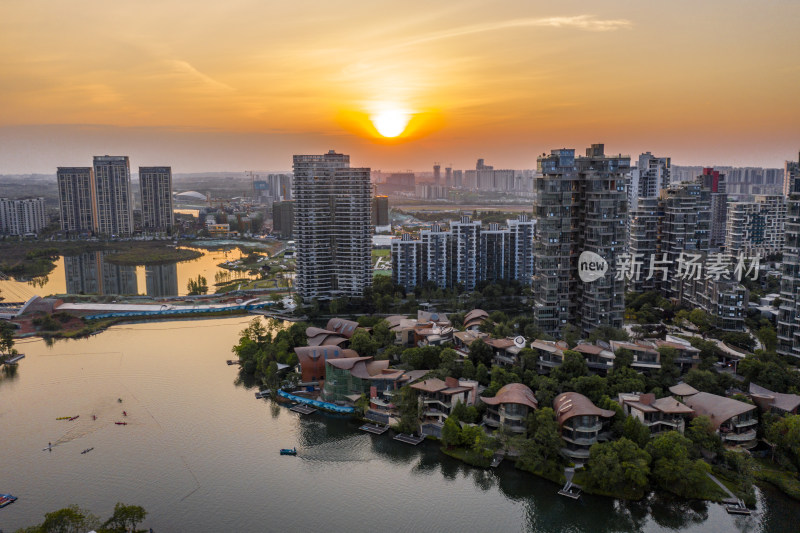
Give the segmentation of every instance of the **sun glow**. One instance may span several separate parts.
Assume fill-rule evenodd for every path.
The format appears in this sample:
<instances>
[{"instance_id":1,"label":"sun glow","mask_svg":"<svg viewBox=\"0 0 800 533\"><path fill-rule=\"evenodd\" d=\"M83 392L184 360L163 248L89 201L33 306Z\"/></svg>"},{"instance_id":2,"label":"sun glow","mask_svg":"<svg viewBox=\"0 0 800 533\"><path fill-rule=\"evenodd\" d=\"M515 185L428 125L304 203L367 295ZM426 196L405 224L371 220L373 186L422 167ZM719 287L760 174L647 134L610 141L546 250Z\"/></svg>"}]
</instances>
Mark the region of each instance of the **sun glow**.
<instances>
[{"instance_id":1,"label":"sun glow","mask_svg":"<svg viewBox=\"0 0 800 533\"><path fill-rule=\"evenodd\" d=\"M378 133L384 137L391 138L401 135L405 130L412 116L406 111L395 109L391 110L385 110L370 116L370 119Z\"/></svg>"}]
</instances>

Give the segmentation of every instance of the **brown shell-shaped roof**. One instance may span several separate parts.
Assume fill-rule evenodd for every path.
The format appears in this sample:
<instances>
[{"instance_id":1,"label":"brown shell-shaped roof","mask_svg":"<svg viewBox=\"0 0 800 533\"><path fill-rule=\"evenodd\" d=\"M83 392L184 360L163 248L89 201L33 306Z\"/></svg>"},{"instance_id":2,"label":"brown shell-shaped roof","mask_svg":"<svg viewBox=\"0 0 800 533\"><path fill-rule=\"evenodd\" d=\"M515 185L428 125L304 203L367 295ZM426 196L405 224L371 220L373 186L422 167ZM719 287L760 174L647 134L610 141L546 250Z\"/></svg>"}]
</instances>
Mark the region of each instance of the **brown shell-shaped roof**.
<instances>
[{"instance_id":1,"label":"brown shell-shaped roof","mask_svg":"<svg viewBox=\"0 0 800 533\"><path fill-rule=\"evenodd\" d=\"M538 402L535 397L533 391L525 385L520 383L512 383L502 387L494 397L481 397L482 401L489 405L507 404L508 403L525 405L533 409L538 409Z\"/></svg>"},{"instance_id":2,"label":"brown shell-shaped roof","mask_svg":"<svg viewBox=\"0 0 800 533\"><path fill-rule=\"evenodd\" d=\"M331 318L326 325L326 330L330 331L347 338L351 338L355 331L360 325L356 322L340 318Z\"/></svg>"},{"instance_id":3,"label":"brown shell-shaped roof","mask_svg":"<svg viewBox=\"0 0 800 533\"><path fill-rule=\"evenodd\" d=\"M735 416L746 413L756 408L756 406L725 397L703 392L699 392L684 399L685 404L695 411L697 416L709 416L714 427L718 429L722 423Z\"/></svg>"},{"instance_id":4,"label":"brown shell-shaped roof","mask_svg":"<svg viewBox=\"0 0 800 533\"><path fill-rule=\"evenodd\" d=\"M370 357L364 356L366 357L355 357L335 359L331 359L327 360L327 364L343 370L352 370L353 368L358 362L373 359Z\"/></svg>"},{"instance_id":5,"label":"brown shell-shaped roof","mask_svg":"<svg viewBox=\"0 0 800 533\"><path fill-rule=\"evenodd\" d=\"M679 396L683 397L693 395L698 393L699 391L690 385L686 383L679 383L669 388L670 393Z\"/></svg>"},{"instance_id":6,"label":"brown shell-shaped roof","mask_svg":"<svg viewBox=\"0 0 800 533\"><path fill-rule=\"evenodd\" d=\"M306 334L308 338L308 346L336 345L336 346L340 345L348 339L333 331L328 330L315 327L308 327L306 330Z\"/></svg>"},{"instance_id":7,"label":"brown shell-shaped roof","mask_svg":"<svg viewBox=\"0 0 800 533\"><path fill-rule=\"evenodd\" d=\"M559 395L555 398L553 405L559 425L563 425L568 420L576 416L587 416L594 415L605 418L609 418L615 415L615 411L602 409L594 405L587 397L575 392L567 392Z\"/></svg>"}]
</instances>

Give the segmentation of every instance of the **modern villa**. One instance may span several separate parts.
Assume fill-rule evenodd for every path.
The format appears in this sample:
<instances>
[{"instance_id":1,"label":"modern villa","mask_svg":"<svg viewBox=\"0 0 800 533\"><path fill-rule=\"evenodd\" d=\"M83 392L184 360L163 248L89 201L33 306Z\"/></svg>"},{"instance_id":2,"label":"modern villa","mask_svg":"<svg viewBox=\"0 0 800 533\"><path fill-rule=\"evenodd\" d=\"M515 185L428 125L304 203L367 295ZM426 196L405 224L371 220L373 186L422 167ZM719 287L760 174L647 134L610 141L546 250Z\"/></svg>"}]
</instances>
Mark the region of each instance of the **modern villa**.
<instances>
[{"instance_id":1,"label":"modern villa","mask_svg":"<svg viewBox=\"0 0 800 533\"><path fill-rule=\"evenodd\" d=\"M684 402L695 411L695 416L709 416L724 445L729 446L737 446L747 449L754 447L757 443L757 430L758 420L756 406L725 397L703 392L684 397Z\"/></svg>"},{"instance_id":2,"label":"modern villa","mask_svg":"<svg viewBox=\"0 0 800 533\"><path fill-rule=\"evenodd\" d=\"M448 377L443 381L437 378L428 379L409 386L419 392L419 399L424 405L423 418L424 422L434 422L443 423L450 413L457 402L468 404L470 393L475 391L472 386L462 385L456 378Z\"/></svg>"},{"instance_id":3,"label":"modern villa","mask_svg":"<svg viewBox=\"0 0 800 533\"><path fill-rule=\"evenodd\" d=\"M634 417L650 429L651 437L662 432L675 430L683 434L686 426L686 420L695 412L691 408L671 397L656 399L654 394L626 393L621 393L618 398L618 402L623 408L626 415Z\"/></svg>"},{"instance_id":4,"label":"modern villa","mask_svg":"<svg viewBox=\"0 0 800 533\"><path fill-rule=\"evenodd\" d=\"M522 383L512 383L500 388L495 397L481 397L481 400L489 407L484 417L484 422L487 426L495 428L505 428L516 433L524 433L526 429L526 420L529 413L538 408L538 403L531 389Z\"/></svg>"},{"instance_id":5,"label":"modern villa","mask_svg":"<svg viewBox=\"0 0 800 533\"><path fill-rule=\"evenodd\" d=\"M594 405L587 397L575 392L567 392L559 395L555 398L553 405L557 421L561 429L561 435L567 446L561 450L565 456L576 461L583 461L589 459L589 450L591 446L599 441L605 441L610 439L608 428L611 419L615 416L615 411L602 409Z\"/></svg>"}]
</instances>

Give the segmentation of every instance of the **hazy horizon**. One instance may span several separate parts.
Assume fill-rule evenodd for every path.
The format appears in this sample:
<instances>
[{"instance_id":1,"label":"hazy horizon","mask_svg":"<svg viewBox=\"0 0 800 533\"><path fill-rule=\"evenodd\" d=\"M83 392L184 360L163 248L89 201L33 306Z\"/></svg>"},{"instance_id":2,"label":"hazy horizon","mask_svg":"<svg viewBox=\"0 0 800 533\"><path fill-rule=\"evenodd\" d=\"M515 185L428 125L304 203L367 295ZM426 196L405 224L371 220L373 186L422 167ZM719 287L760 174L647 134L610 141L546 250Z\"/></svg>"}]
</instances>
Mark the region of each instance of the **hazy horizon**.
<instances>
[{"instance_id":1,"label":"hazy horizon","mask_svg":"<svg viewBox=\"0 0 800 533\"><path fill-rule=\"evenodd\" d=\"M9 0L0 4L0 60L4 81L0 88L0 174L53 173L57 166L90 165L93 154L129 155L133 166L170 165L179 173L290 168L292 154L321 153L331 149L350 154L353 165L391 171L430 169L435 162L466 170L480 157L496 168L534 168L539 154L561 147L575 148L579 154L591 143L605 143L607 153L668 155L676 165L781 167L800 151L800 49L794 25L800 17L799 2L694 2L646 3L629 0L505 3L478 0L440 5L418 0L366 3L349 0L289 3L249 0L218 3L143 0L132 5L83 0L63 4L37 0ZM396 138L382 137L381 117L389 113L397 124Z\"/></svg>"}]
</instances>

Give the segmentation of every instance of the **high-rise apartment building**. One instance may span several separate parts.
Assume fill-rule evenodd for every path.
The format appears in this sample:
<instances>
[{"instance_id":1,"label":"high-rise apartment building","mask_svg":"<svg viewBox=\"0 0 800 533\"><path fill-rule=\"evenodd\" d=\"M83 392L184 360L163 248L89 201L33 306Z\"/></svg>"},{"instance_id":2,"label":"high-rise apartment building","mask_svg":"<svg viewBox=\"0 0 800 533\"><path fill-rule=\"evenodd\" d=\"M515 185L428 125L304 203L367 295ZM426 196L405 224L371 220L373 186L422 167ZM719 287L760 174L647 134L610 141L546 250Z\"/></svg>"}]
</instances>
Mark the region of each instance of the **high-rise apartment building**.
<instances>
[{"instance_id":1,"label":"high-rise apartment building","mask_svg":"<svg viewBox=\"0 0 800 533\"><path fill-rule=\"evenodd\" d=\"M651 257L658 257L662 247L660 246L661 226L664 216L661 200L657 197L639 198L635 207L631 206L629 218L629 230L628 251L630 255L633 267L628 277L626 291L643 292L659 289L661 285L657 276L649 276L649 265Z\"/></svg>"},{"instance_id":2,"label":"high-rise apartment building","mask_svg":"<svg viewBox=\"0 0 800 533\"><path fill-rule=\"evenodd\" d=\"M783 183L783 195L789 197L791 185L793 179L800 175L800 154L798 154L798 162L785 160Z\"/></svg>"},{"instance_id":3,"label":"high-rise apartment building","mask_svg":"<svg viewBox=\"0 0 800 533\"><path fill-rule=\"evenodd\" d=\"M453 278L454 283L460 284L468 291L473 290L480 279L480 268L482 263L481 250L481 221L473 221L470 216L464 215L458 221L451 224L453 258L454 273Z\"/></svg>"},{"instance_id":4,"label":"high-rise apartment building","mask_svg":"<svg viewBox=\"0 0 800 533\"><path fill-rule=\"evenodd\" d=\"M7 235L21 236L28 235L36 235L47 225L47 221L44 198L38 197L39 198L16 199L0 198L0 234Z\"/></svg>"},{"instance_id":5,"label":"high-rise apartment building","mask_svg":"<svg viewBox=\"0 0 800 533\"><path fill-rule=\"evenodd\" d=\"M508 227L511 235L510 240L511 265L509 272L510 278L518 281L524 285L529 285L533 282L534 266L534 255L533 251L535 230L535 221L530 219L527 214L521 214L515 219L511 219L507 220Z\"/></svg>"},{"instance_id":6,"label":"high-rise apartment building","mask_svg":"<svg viewBox=\"0 0 800 533\"><path fill-rule=\"evenodd\" d=\"M757 256L764 257L768 255L778 253L782 251L786 218L786 203L784 195L755 195L752 202L733 202L728 204L727 224L725 248L727 253L733 256L741 254L750 257Z\"/></svg>"},{"instance_id":7,"label":"high-rise apartment building","mask_svg":"<svg viewBox=\"0 0 800 533\"><path fill-rule=\"evenodd\" d=\"M294 173L293 195L295 202L295 236L297 252L296 271L296 290L306 302L316 298L321 300L339 297L360 297L372 281L371 251L372 245L371 205L372 191L369 168L351 168L348 155L336 153L332 150L323 155L295 155L293 159Z\"/></svg>"},{"instance_id":8,"label":"high-rise apartment building","mask_svg":"<svg viewBox=\"0 0 800 533\"><path fill-rule=\"evenodd\" d=\"M163 166L161 167L139 167L139 175L142 212L142 230L146 232L171 232L174 225L171 167Z\"/></svg>"},{"instance_id":9,"label":"high-rise apartment building","mask_svg":"<svg viewBox=\"0 0 800 533\"><path fill-rule=\"evenodd\" d=\"M61 223L61 230L71 234L89 233L96 230L93 205L94 176L92 167L57 167L57 178Z\"/></svg>"},{"instance_id":10,"label":"high-rise apartment building","mask_svg":"<svg viewBox=\"0 0 800 533\"><path fill-rule=\"evenodd\" d=\"M634 209L639 198L651 198L659 196L659 191L668 187L671 181L671 158L667 157L655 157L649 151L639 156L637 168L631 171L631 179L628 191L628 201L630 210Z\"/></svg>"},{"instance_id":11,"label":"high-rise apartment building","mask_svg":"<svg viewBox=\"0 0 800 533\"><path fill-rule=\"evenodd\" d=\"M430 229L420 231L421 251L421 277L423 282L431 281L441 288L451 287L453 283L453 270L452 266L454 254L451 244L451 235L449 231L443 230L440 224L433 224Z\"/></svg>"},{"instance_id":12,"label":"high-rise apartment building","mask_svg":"<svg viewBox=\"0 0 800 533\"><path fill-rule=\"evenodd\" d=\"M93 165L94 177L94 188L93 203L96 215L96 229L99 234L107 236L130 236L133 232L133 214L130 185L131 181L130 174L129 160L127 156L107 156L95 156Z\"/></svg>"},{"instance_id":13,"label":"high-rise apartment building","mask_svg":"<svg viewBox=\"0 0 800 533\"><path fill-rule=\"evenodd\" d=\"M294 239L294 201L274 202L272 206L273 220L273 233L278 234L281 239Z\"/></svg>"},{"instance_id":14,"label":"high-rise apartment building","mask_svg":"<svg viewBox=\"0 0 800 533\"><path fill-rule=\"evenodd\" d=\"M800 172L792 172L786 199L787 210L785 228L785 237L783 249L779 315L777 329L778 345L776 351L780 354L800 357ZM800 155L798 162L790 162L800 166Z\"/></svg>"},{"instance_id":15,"label":"high-rise apartment building","mask_svg":"<svg viewBox=\"0 0 800 533\"><path fill-rule=\"evenodd\" d=\"M725 244L725 234L727 223L727 203L728 199L725 174L721 173L713 168L704 168L701 175L697 177L696 181L710 191L710 226L709 245L711 249L719 248Z\"/></svg>"},{"instance_id":16,"label":"high-rise apartment building","mask_svg":"<svg viewBox=\"0 0 800 533\"><path fill-rule=\"evenodd\" d=\"M392 276L393 282L402 286L408 291L411 291L422 282L422 267L421 260L422 242L419 240L414 240L410 234L404 233L400 239L391 239Z\"/></svg>"},{"instance_id":17,"label":"high-rise apartment building","mask_svg":"<svg viewBox=\"0 0 800 533\"><path fill-rule=\"evenodd\" d=\"M385 227L390 225L389 214L389 199L387 195L377 195L372 198L372 223L375 228L380 227Z\"/></svg>"},{"instance_id":18,"label":"high-rise apartment building","mask_svg":"<svg viewBox=\"0 0 800 533\"><path fill-rule=\"evenodd\" d=\"M479 253L480 261L478 278L493 283L510 279L512 262L511 232L509 228L501 228L498 223L489 223L487 227L482 229L479 235Z\"/></svg>"},{"instance_id":19,"label":"high-rise apartment building","mask_svg":"<svg viewBox=\"0 0 800 533\"><path fill-rule=\"evenodd\" d=\"M705 257L709 250L711 229L711 192L699 183L682 183L661 192L663 216L660 233L660 246L657 260L665 259L669 269L666 282L658 281L665 296L674 298L679 302L682 298L685 285L675 273L682 254L693 254Z\"/></svg>"},{"instance_id":20,"label":"high-rise apartment building","mask_svg":"<svg viewBox=\"0 0 800 533\"><path fill-rule=\"evenodd\" d=\"M622 327L624 311L624 282L615 278L618 257L626 248L627 198L625 188L625 178L630 169L630 156L605 156L603 144L595 144L586 150L586 157L575 157L575 149L558 149L537 159L539 174L534 181L534 215L537 225L534 241L534 319L537 326L549 335L558 336L567 324L577 325L584 334L599 326ZM602 257L609 265L605 275L591 282L582 282L578 276L578 258L582 252L592 252Z\"/></svg>"}]
</instances>

